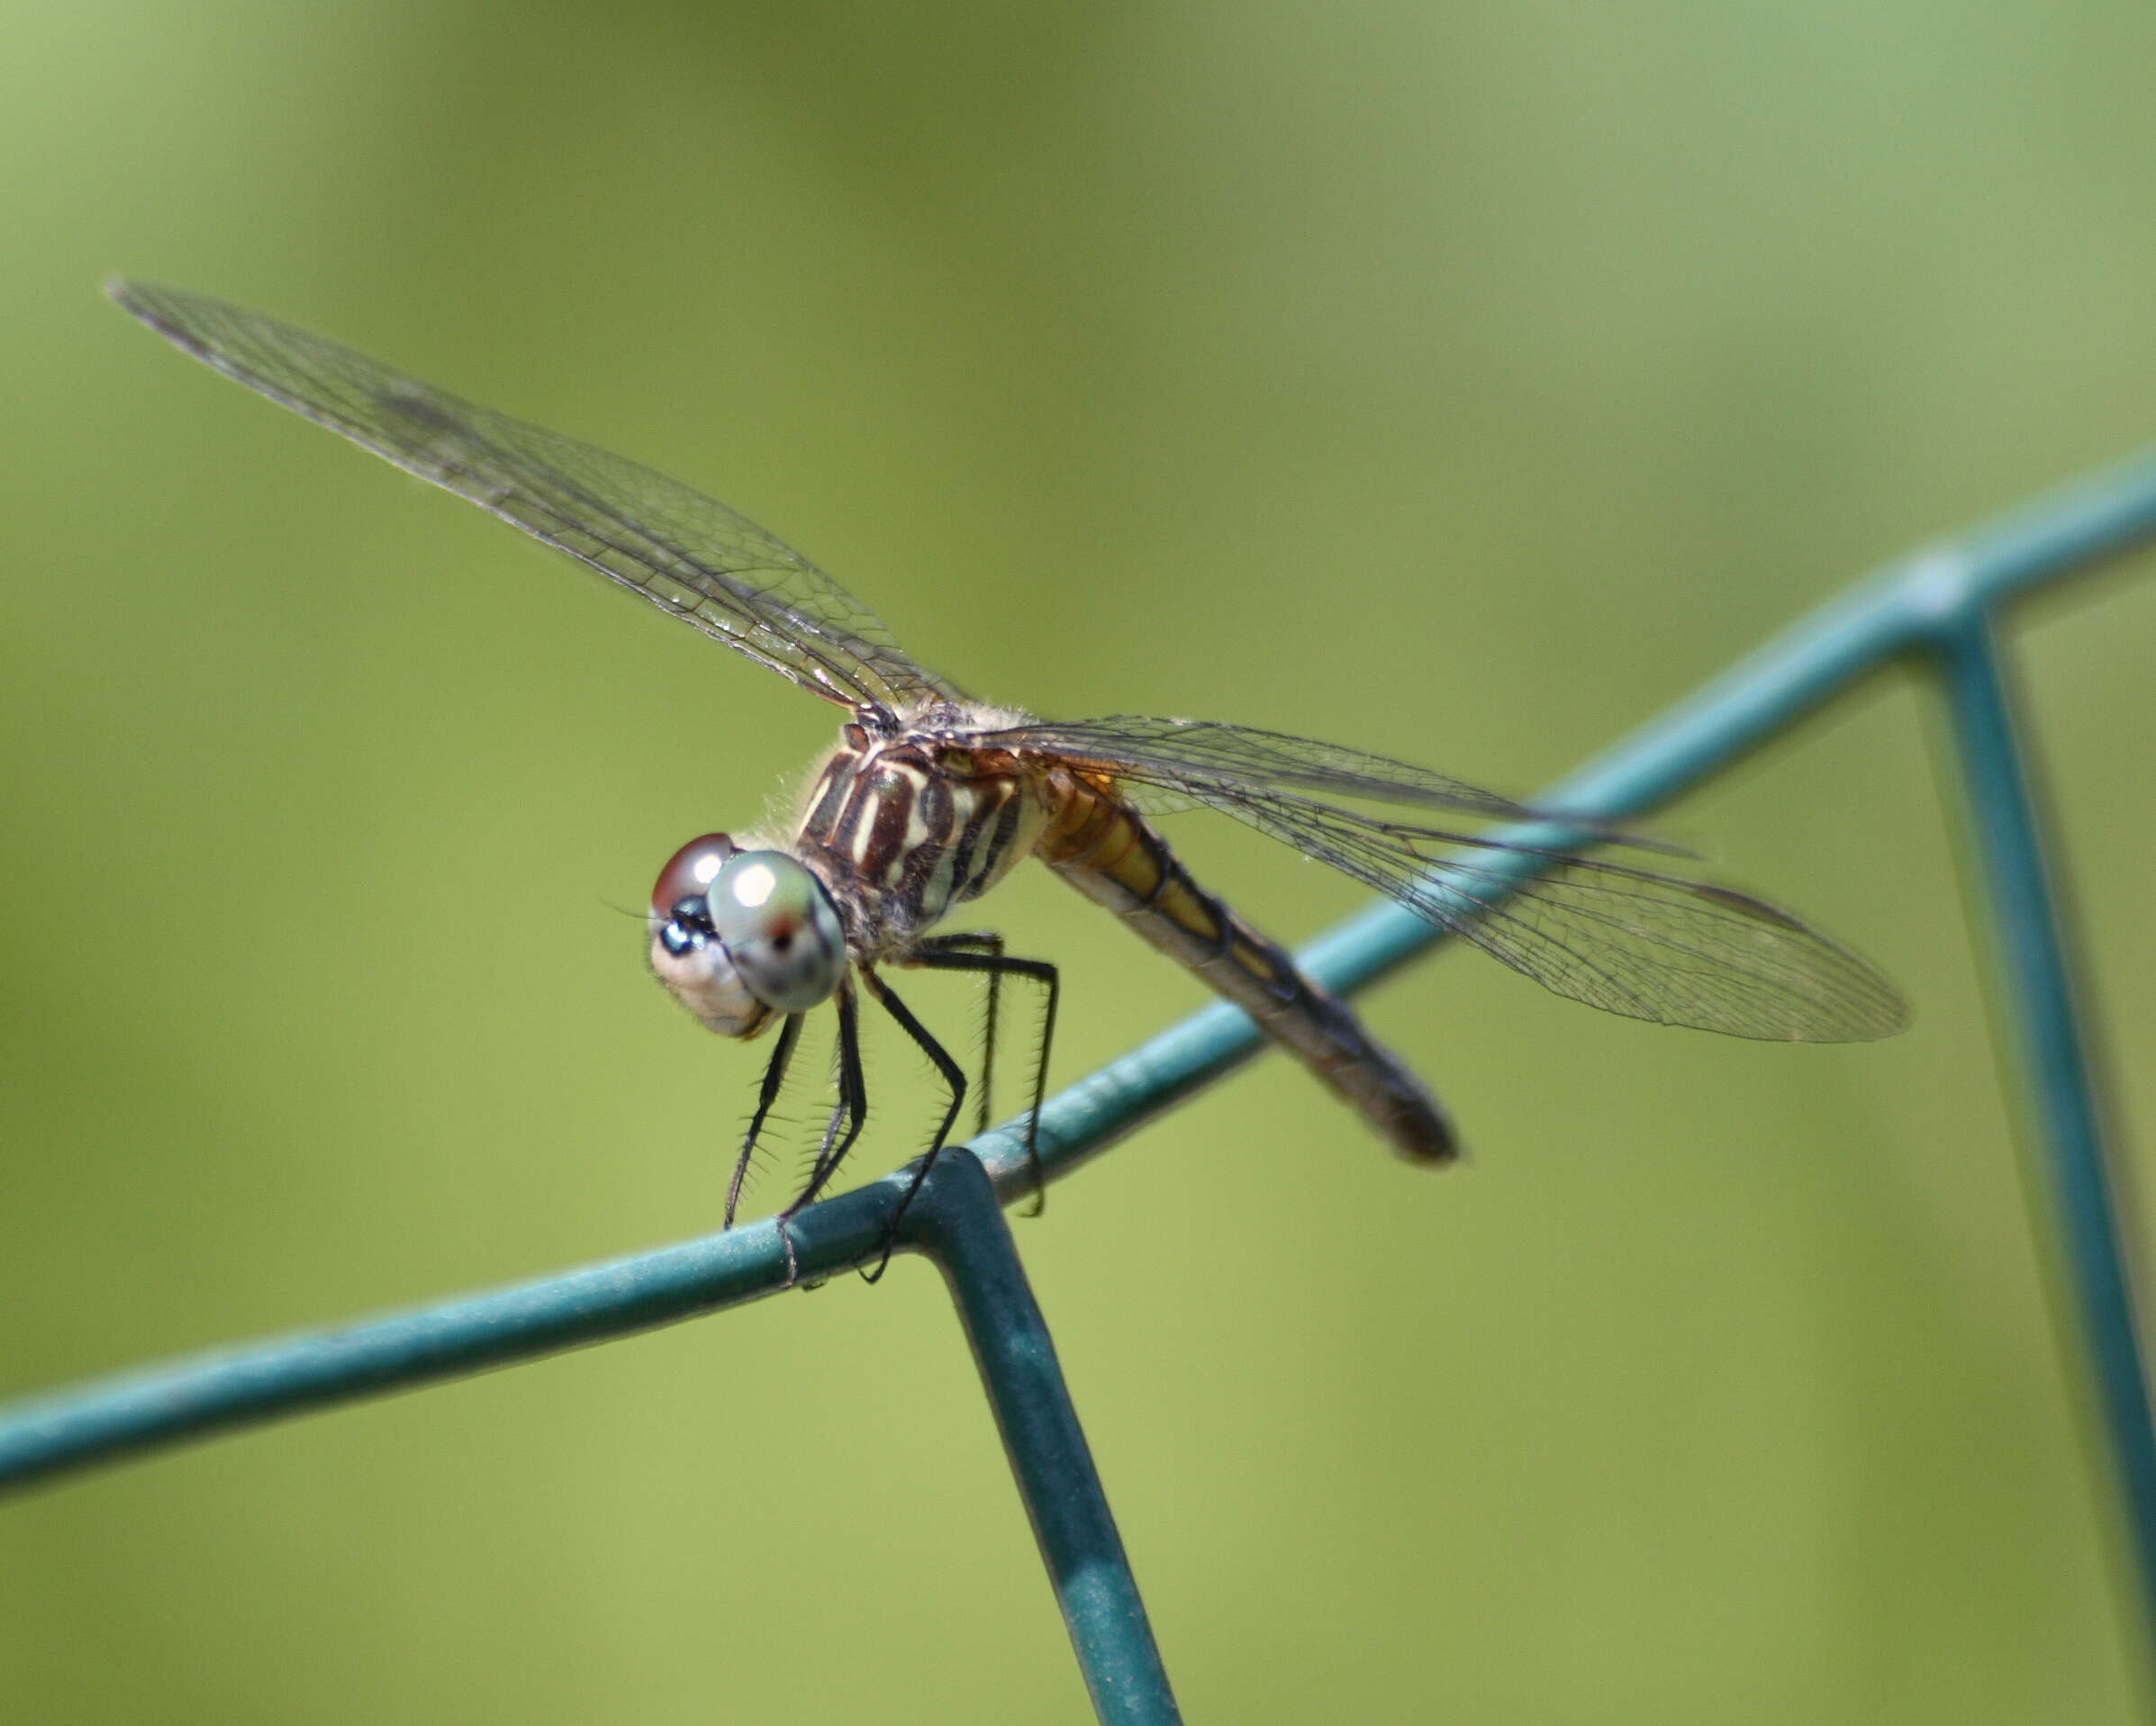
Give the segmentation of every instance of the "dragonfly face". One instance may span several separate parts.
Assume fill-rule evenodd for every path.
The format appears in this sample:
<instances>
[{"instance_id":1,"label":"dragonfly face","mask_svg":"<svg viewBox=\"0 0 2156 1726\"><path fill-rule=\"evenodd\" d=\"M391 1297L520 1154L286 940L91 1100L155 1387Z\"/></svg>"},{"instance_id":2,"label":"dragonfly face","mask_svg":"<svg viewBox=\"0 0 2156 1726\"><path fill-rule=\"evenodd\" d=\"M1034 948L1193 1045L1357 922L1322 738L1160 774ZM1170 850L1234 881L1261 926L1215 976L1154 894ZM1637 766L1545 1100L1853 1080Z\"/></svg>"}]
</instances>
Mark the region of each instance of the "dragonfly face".
<instances>
[{"instance_id":1,"label":"dragonfly face","mask_svg":"<svg viewBox=\"0 0 2156 1726\"><path fill-rule=\"evenodd\" d=\"M753 1039L769 1026L774 1014L802 1013L829 999L847 966L847 946L840 916L822 885L806 867L783 852L738 850L729 835L714 833L694 839L676 852L658 875L651 900L650 966L664 986L706 1027L729 1037Z\"/></svg>"},{"instance_id":2,"label":"dragonfly face","mask_svg":"<svg viewBox=\"0 0 2156 1726\"><path fill-rule=\"evenodd\" d=\"M868 1106L857 1024L860 996L873 998L924 1052L947 1087L948 1106L898 1210L901 1214L957 1120L968 1078L880 974L883 967L976 971L989 980L988 1051L1001 983L1023 979L1046 991L1028 1149L1037 1125L1058 991L1053 965L1008 955L995 935L928 933L946 913L975 899L1026 854L1034 855L1236 1005L1413 1161L1441 1165L1457 1148L1445 1116L1414 1073L1279 948L1192 880L1146 818L1149 809L1201 808L1225 814L1346 873L1560 995L1636 1019L1771 1040L1846 1042L1891 1035L1907 1022L1896 988L1862 958L1768 902L1686 877L1575 854L1579 845L1671 849L1607 827L1542 814L1427 768L1359 749L1210 721L1121 716L1060 723L979 705L906 654L874 613L815 565L720 502L627 459L448 394L336 344L248 310L172 290L118 283L111 290L122 307L208 365L428 481L465 497L847 714L847 720L787 851L743 850L722 833L692 841L662 871L651 903L649 963L671 993L713 1032L742 1039L781 1026L726 1201L729 1223L807 1010L830 999L838 1011L838 1103L790 1215L824 1190L862 1129Z\"/></svg>"}]
</instances>

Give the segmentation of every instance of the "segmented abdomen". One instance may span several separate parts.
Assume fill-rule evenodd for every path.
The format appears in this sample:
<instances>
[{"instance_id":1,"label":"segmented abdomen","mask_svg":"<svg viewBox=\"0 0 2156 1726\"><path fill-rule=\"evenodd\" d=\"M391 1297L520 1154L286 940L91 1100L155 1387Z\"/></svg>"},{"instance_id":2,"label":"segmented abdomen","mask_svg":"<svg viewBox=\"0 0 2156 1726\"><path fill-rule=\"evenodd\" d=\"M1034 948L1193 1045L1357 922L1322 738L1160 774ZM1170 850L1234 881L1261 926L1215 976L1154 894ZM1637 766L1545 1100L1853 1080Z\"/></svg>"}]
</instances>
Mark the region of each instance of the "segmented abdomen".
<instances>
[{"instance_id":1,"label":"segmented abdomen","mask_svg":"<svg viewBox=\"0 0 2156 1726\"><path fill-rule=\"evenodd\" d=\"M1194 881L1164 841L1139 814L1103 788L1059 768L1047 775L1043 791L1049 817L1033 848L1065 880L1132 925L1149 943L1176 960L1250 1015L1265 1035L1300 1059L1320 1079L1359 1110L1403 1155L1424 1161L1450 1160L1458 1149L1448 1119L1425 1086L1393 1053L1372 1038L1350 1009L1301 972L1290 956Z\"/></svg>"}]
</instances>

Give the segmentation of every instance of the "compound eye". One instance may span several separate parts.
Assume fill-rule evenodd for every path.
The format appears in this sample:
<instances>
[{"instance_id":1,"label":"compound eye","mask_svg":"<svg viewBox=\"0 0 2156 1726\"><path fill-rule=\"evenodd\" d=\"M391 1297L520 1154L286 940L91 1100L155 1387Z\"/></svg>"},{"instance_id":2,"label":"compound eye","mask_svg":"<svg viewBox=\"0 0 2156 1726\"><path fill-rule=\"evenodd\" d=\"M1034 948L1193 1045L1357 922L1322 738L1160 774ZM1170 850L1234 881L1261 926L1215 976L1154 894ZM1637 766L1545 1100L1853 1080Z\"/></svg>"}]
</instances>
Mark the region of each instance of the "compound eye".
<instances>
[{"instance_id":1,"label":"compound eye","mask_svg":"<svg viewBox=\"0 0 2156 1726\"><path fill-rule=\"evenodd\" d=\"M673 917L675 908L687 899L702 899L725 863L739 852L728 834L711 833L699 836L678 849L660 872L652 892L651 908L654 917L663 922Z\"/></svg>"},{"instance_id":2,"label":"compound eye","mask_svg":"<svg viewBox=\"0 0 2156 1726\"><path fill-rule=\"evenodd\" d=\"M796 859L781 852L741 852L726 860L705 890L711 926L737 967L741 980L763 1002L782 1012L802 1012L827 999L837 986L847 959L844 929L837 910L816 877Z\"/></svg>"}]
</instances>

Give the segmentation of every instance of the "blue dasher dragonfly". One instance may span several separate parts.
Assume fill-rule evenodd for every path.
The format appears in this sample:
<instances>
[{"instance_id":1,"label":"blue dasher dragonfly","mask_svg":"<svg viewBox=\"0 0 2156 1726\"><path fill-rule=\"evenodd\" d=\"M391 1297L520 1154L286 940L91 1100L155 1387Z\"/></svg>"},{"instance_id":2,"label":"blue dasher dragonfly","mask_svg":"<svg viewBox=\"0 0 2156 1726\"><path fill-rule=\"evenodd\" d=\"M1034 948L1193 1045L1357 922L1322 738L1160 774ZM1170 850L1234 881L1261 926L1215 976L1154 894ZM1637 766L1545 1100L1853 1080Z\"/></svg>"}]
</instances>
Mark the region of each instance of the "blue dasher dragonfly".
<instances>
[{"instance_id":1,"label":"blue dasher dragonfly","mask_svg":"<svg viewBox=\"0 0 2156 1726\"><path fill-rule=\"evenodd\" d=\"M112 297L149 327L223 374L504 520L848 714L790 833L703 836L683 846L660 872L650 903L648 962L665 988L711 1031L743 1041L778 1033L725 1199L729 1226L809 1012L834 1003L838 1098L803 1185L780 1215L782 1224L827 1189L864 1128L869 1109L860 1051L860 998L876 1002L925 1053L948 1094L943 1115L897 1210L901 1215L960 1116L967 1074L889 984L887 968L983 972L991 994L981 1104L985 1125L998 985L1019 978L1046 990L1027 1146L1033 1152L1059 991L1055 965L1007 953L996 935L934 931L1031 854L1238 1007L1412 1161L1442 1165L1457 1152L1452 1125L1425 1084L1289 955L1191 878L1148 818L1173 808L1217 809L1361 881L1559 994L1619 1015L1762 1039L1848 1042L1893 1034L1907 1018L1902 997L1871 964L1777 907L1724 887L1566 851L1530 858L1545 872L1525 880L1518 844L1457 829L1456 821L1555 822L1510 800L1423 768L1354 748L1222 723L1124 716L1058 723L980 703L908 656L876 616L807 559L723 504L626 458L459 399L323 339L257 312L163 287L118 282ZM1590 844L1669 846L1563 819ZM1337 799L1409 813L1369 814Z\"/></svg>"}]
</instances>

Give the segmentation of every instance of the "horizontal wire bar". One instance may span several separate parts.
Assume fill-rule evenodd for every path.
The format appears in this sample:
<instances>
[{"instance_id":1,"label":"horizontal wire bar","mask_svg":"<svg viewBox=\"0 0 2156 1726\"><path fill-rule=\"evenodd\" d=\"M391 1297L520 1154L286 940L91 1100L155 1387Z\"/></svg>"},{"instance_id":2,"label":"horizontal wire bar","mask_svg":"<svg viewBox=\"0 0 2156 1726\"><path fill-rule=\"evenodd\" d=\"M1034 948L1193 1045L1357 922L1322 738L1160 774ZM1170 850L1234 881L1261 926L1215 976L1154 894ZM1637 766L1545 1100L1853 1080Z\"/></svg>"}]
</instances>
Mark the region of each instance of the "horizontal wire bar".
<instances>
[{"instance_id":1,"label":"horizontal wire bar","mask_svg":"<svg viewBox=\"0 0 2156 1726\"><path fill-rule=\"evenodd\" d=\"M788 1255L775 1224L770 1222L348 1326L260 1342L51 1393L0 1409L0 1485L25 1482L144 1449L389 1389L406 1387L643 1329L768 1295L788 1286ZM2156 530L2156 450L2059 489L1965 534L1897 561L1784 631L1760 650L1560 783L1539 803L1554 813L1601 819L1626 818L1688 788L1889 658L1970 612L2118 552ZM1063 1091L1043 1109L1038 1137L1039 1170L1058 1179L1251 1057L1264 1044L1241 1011L1222 1004L1205 1008ZM1334 990L1350 993L1438 944L1441 933L1389 900L1346 921L1302 952L1312 975ZM881 1251L885 1220L909 1178L904 1170L802 1213L790 1226L800 1276L812 1280ZM973 1142L1004 1200L1031 1192L1034 1177L1020 1133L1007 1124Z\"/></svg>"}]
</instances>

